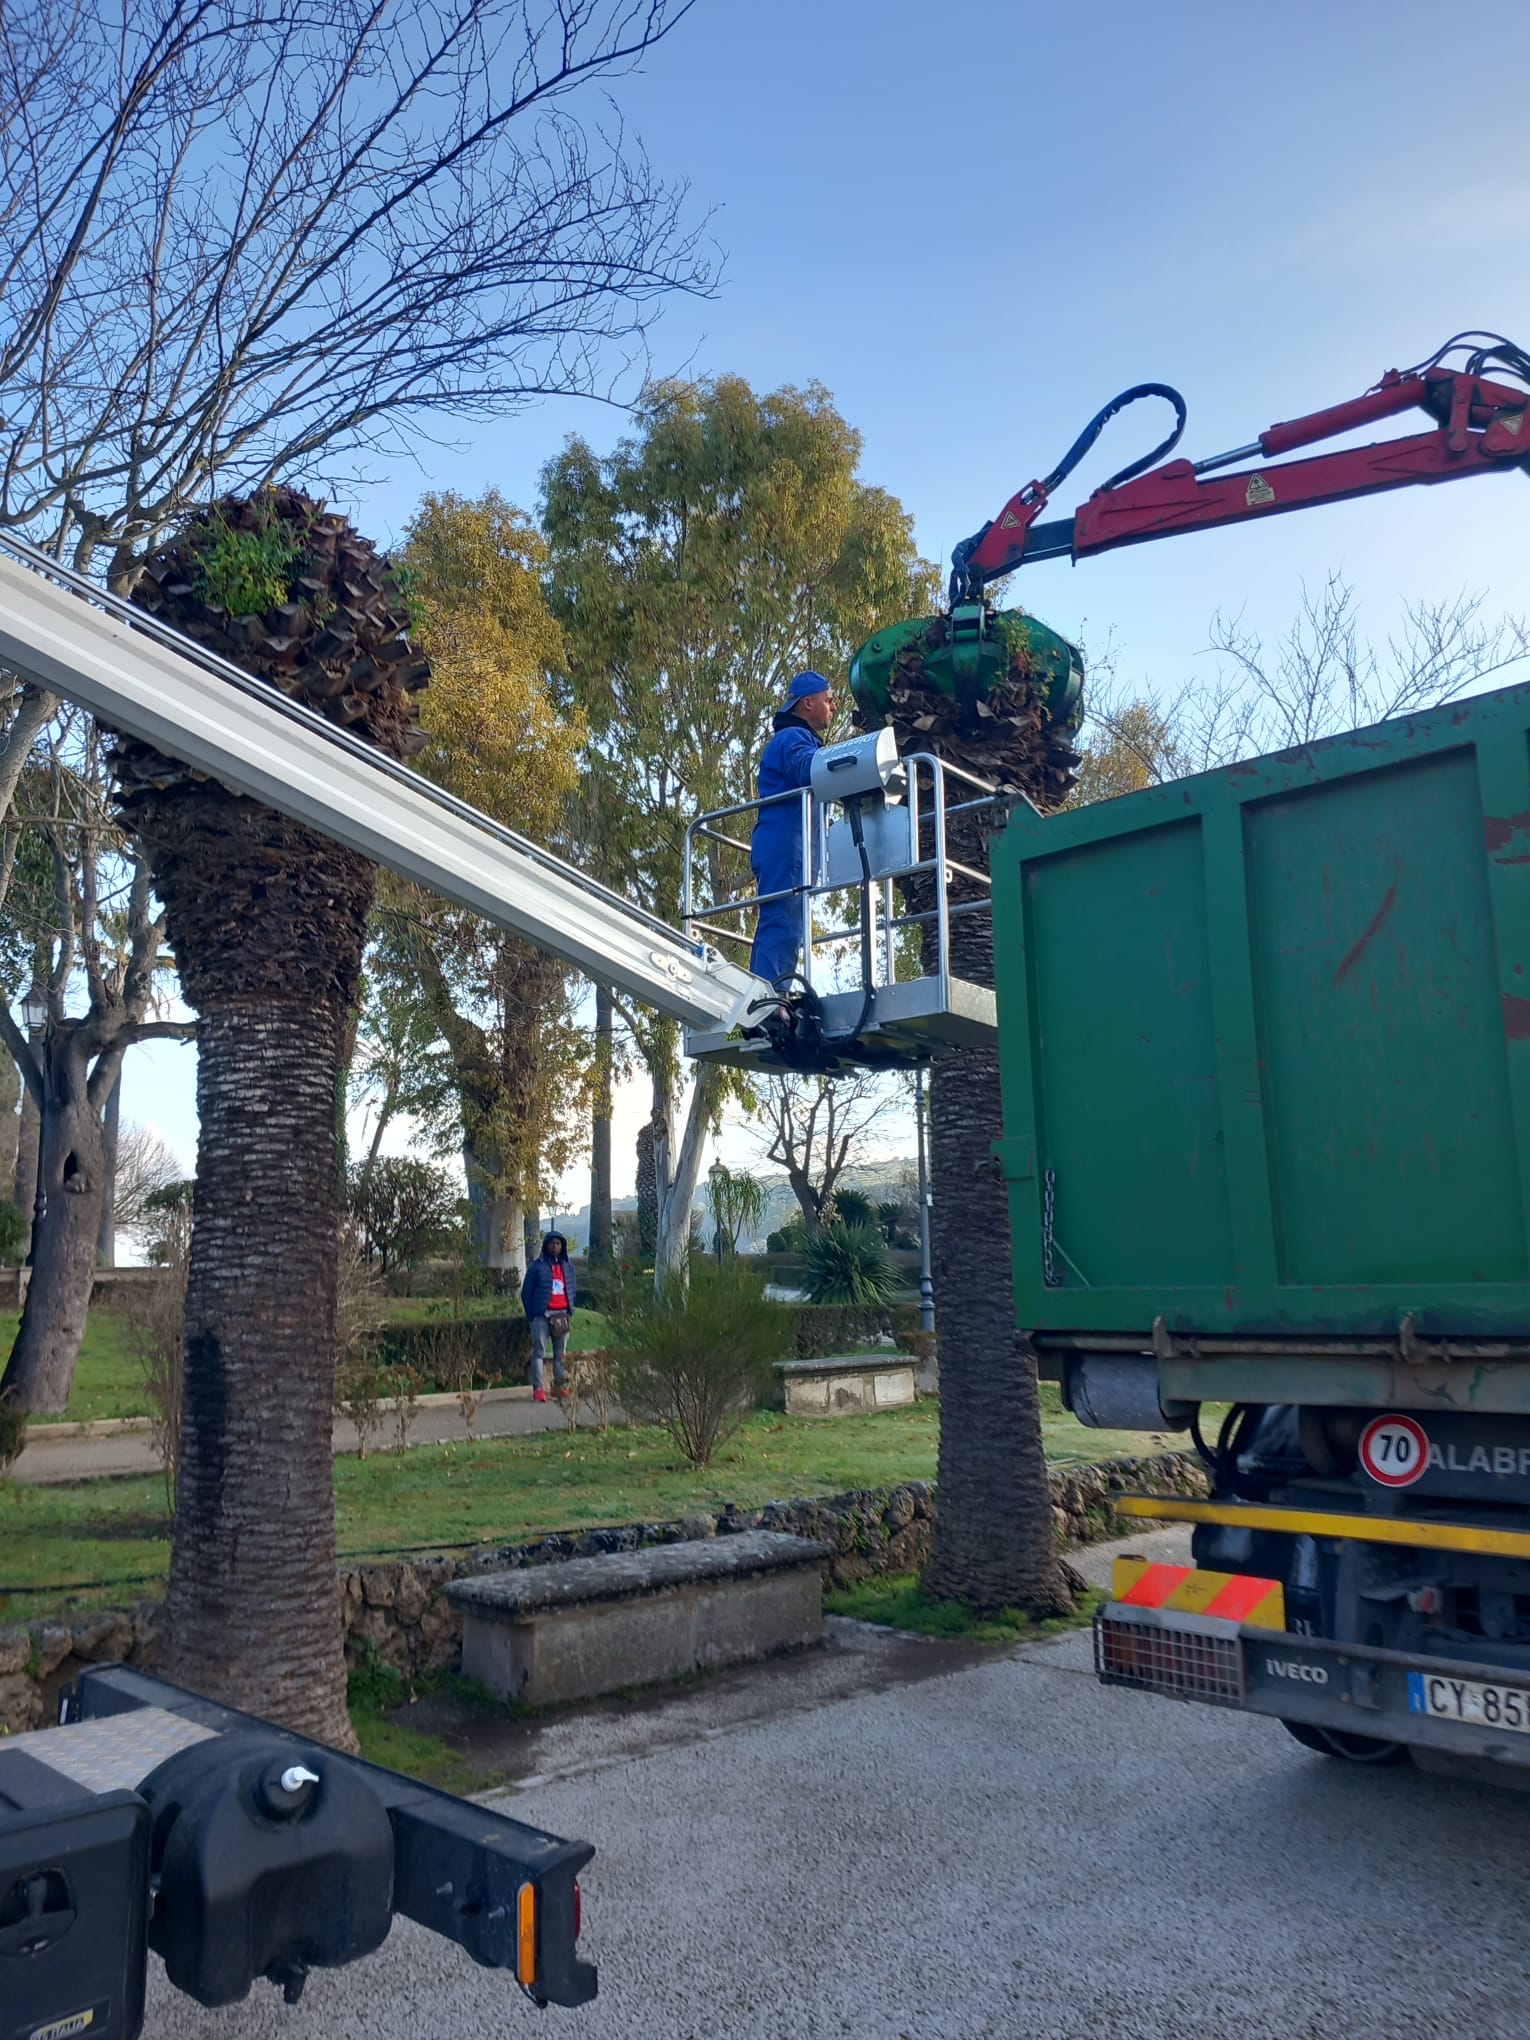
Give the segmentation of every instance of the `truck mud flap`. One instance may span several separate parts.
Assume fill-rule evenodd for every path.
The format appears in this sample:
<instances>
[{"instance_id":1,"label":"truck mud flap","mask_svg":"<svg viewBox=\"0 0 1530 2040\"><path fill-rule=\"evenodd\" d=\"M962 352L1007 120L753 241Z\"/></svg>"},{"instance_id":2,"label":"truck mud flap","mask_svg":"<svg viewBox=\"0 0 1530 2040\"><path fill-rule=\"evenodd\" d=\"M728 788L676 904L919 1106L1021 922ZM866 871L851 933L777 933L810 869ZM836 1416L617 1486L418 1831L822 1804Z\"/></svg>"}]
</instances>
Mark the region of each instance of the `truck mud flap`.
<instances>
[{"instance_id":1,"label":"truck mud flap","mask_svg":"<svg viewBox=\"0 0 1530 2040\"><path fill-rule=\"evenodd\" d=\"M1239 1625L1229 1620L1110 1602L1097 1613L1094 1625L1095 1669L1102 1684L1246 1711L1451 1755L1487 1758L1498 1764L1530 1769L1530 1677L1472 1661L1412 1657L1385 1649ZM1475 1708L1478 1719L1461 1718L1461 1707Z\"/></svg>"}]
</instances>

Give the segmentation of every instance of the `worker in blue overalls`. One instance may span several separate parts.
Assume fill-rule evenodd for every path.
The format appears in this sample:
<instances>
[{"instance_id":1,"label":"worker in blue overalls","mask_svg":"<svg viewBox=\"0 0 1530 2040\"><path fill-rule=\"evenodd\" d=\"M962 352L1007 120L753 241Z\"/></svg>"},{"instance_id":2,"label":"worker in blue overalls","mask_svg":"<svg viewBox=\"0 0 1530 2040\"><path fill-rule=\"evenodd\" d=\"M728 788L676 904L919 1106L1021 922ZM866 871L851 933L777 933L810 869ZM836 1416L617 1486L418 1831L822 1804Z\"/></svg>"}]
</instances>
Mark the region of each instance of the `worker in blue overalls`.
<instances>
[{"instance_id":1,"label":"worker in blue overalls","mask_svg":"<svg viewBox=\"0 0 1530 2040\"><path fill-rule=\"evenodd\" d=\"M808 786L813 762L834 715L834 699L829 680L815 671L799 673L791 682L784 706L773 716L773 733L761 758L756 789L761 799ZM803 884L803 828L800 802L784 801L759 812L751 839L751 864L760 894L784 892ZM751 971L774 985L795 972L801 947L802 912L800 899L786 897L760 906L750 963Z\"/></svg>"}]
</instances>

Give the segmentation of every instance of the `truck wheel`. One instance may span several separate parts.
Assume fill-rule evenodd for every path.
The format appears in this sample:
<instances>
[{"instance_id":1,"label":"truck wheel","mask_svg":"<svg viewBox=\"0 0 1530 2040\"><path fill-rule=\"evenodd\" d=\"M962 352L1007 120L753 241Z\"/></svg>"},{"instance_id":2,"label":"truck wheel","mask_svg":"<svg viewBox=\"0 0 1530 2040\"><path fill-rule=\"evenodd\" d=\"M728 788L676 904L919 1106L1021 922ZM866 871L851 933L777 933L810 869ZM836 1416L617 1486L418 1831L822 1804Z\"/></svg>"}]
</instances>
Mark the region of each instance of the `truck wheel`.
<instances>
[{"instance_id":1,"label":"truck wheel","mask_svg":"<svg viewBox=\"0 0 1530 2040\"><path fill-rule=\"evenodd\" d=\"M1283 1719L1281 1724L1294 1739L1311 1751L1352 1763L1378 1765L1396 1764L1407 1760L1409 1753L1406 1744L1322 1727L1310 1723Z\"/></svg>"}]
</instances>

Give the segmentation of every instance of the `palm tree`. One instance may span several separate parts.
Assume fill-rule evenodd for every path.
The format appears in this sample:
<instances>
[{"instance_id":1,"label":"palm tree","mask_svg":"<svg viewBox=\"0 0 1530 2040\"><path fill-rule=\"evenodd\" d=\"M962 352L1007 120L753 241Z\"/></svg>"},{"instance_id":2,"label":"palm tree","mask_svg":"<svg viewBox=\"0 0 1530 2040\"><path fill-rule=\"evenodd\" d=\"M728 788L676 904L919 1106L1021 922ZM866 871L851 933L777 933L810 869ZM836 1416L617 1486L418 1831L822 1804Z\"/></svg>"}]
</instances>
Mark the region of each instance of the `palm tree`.
<instances>
[{"instance_id":1,"label":"palm tree","mask_svg":"<svg viewBox=\"0 0 1530 2040\"><path fill-rule=\"evenodd\" d=\"M1013 1606L1039 1617L1069 1612L1074 1604L1070 1576L1057 1553L1042 1436L1035 1355L1014 1322L1008 1196L992 1160L1002 1115L997 1051L970 1048L935 1060L930 1080L931 1246L939 1334L941 1411L936 1518L924 1583L927 1592L985 1612ZM969 723L955 699L932 685L917 651L900 658L887 712L903 751L928 751L1050 808L1062 804L1078 761L1068 742L1070 730L1049 718L1043 676L1062 650L1065 666L1073 651L1038 624L1012 636L1009 674L984 703L993 712ZM949 923L952 974L976 985L995 984L992 924L987 912L957 915ZM976 869L988 869L988 829L979 815L955 817L947 827L950 856ZM928 881L907 887L916 911L934 904ZM925 970L937 966L935 925L925 928ZM975 896L977 887L955 880L952 902ZM957 785L949 800L970 797Z\"/></svg>"},{"instance_id":2,"label":"palm tree","mask_svg":"<svg viewBox=\"0 0 1530 2040\"><path fill-rule=\"evenodd\" d=\"M199 1015L199 1147L186 1310L185 1376L168 1604L171 1674L187 1686L342 1746L355 1747L346 1710L331 1461L340 1181L338 1102L375 872L363 857L131 739L116 747L121 816L150 859L186 996ZM397 758L419 749L413 693L429 676L408 645L408 606L385 560L341 518L298 492L282 488L214 505L146 564L134 597L145 608Z\"/></svg>"}]
</instances>

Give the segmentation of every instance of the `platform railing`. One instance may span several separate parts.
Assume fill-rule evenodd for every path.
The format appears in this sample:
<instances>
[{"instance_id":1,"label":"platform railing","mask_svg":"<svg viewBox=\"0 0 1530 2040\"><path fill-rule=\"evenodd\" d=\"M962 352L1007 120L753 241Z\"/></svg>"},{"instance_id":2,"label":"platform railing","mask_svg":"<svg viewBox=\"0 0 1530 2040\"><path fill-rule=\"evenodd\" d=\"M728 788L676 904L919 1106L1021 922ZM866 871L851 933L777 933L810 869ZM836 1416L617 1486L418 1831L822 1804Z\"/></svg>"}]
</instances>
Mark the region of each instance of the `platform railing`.
<instances>
[{"instance_id":1,"label":"platform railing","mask_svg":"<svg viewBox=\"0 0 1530 2040\"><path fill-rule=\"evenodd\" d=\"M856 942L861 953L861 991L897 983L897 934L903 928L935 922L940 1003L949 1004L951 922L956 916L990 911L991 893L988 875L948 855L947 825L950 818L992 806L997 792L991 784L926 752L904 756L912 860L853 881L823 877L828 803L816 802L809 787L737 803L697 816L687 828L684 850L682 926L690 940L752 944L752 930L720 924L727 918L736 922L767 904L789 898L800 904L800 977L815 992L846 987L822 985L815 977L814 953ZM755 820L765 809L796 803L801 833L801 869L810 876L800 886L769 892L748 892L702 904L698 898L698 873L716 883L710 845L748 856L750 841L722 826L745 816ZM845 924L814 928L815 904L828 896L853 891L858 895L858 919ZM932 876L934 905L916 912L897 913L894 886L923 874ZM980 898L952 902L949 889L953 876L980 888ZM976 793L951 801L951 791Z\"/></svg>"}]
</instances>

